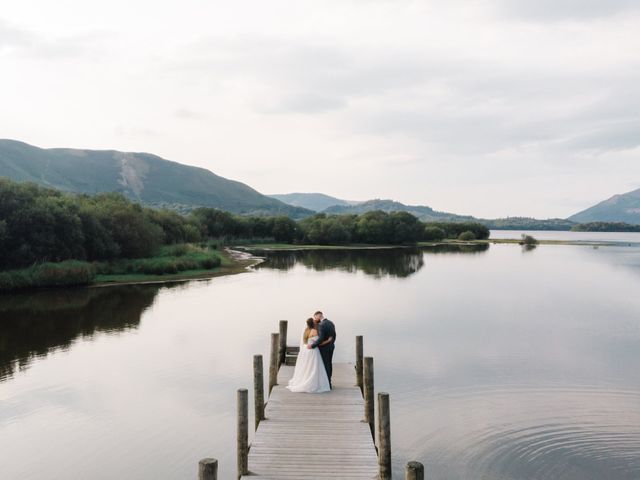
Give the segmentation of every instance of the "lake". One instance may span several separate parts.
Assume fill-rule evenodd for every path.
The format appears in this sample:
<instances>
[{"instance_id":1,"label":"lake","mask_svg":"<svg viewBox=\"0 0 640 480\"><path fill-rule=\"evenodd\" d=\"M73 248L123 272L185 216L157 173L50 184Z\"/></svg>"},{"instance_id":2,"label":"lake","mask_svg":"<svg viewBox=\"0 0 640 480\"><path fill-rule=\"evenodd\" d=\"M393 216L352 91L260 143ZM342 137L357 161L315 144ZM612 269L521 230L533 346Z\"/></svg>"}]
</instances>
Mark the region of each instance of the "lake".
<instances>
[{"instance_id":1,"label":"lake","mask_svg":"<svg viewBox=\"0 0 640 480\"><path fill-rule=\"evenodd\" d=\"M235 389L252 385L252 354L268 355L269 336L280 319L289 319L289 344L295 344L307 316L319 308L336 323L338 337L335 361L352 361L355 335L364 334L365 354L375 358L376 390L390 392L394 478L402 478L406 460L422 461L429 479L567 479L640 479L640 234L618 234L621 245L608 247L542 245L529 251L512 244L415 249L273 252L249 273L164 286L133 286L45 291L33 294L0 296L0 479L164 479L195 478L198 459L209 456L220 459L220 478L235 479Z\"/></svg>"}]
</instances>

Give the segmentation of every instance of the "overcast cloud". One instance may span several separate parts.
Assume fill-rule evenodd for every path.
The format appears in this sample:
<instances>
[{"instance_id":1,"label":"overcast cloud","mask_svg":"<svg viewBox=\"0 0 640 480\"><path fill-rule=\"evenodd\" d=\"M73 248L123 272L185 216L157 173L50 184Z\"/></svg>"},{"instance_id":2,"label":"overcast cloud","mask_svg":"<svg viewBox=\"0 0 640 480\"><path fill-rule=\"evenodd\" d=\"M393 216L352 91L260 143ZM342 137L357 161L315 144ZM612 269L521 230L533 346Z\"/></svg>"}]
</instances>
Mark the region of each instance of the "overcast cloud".
<instances>
[{"instance_id":1,"label":"overcast cloud","mask_svg":"<svg viewBox=\"0 0 640 480\"><path fill-rule=\"evenodd\" d=\"M173 2L44 0L6 4L0 12L0 137L17 139L45 147L111 148L129 151L148 151L179 162L205 167L223 176L242 181L263 192L319 191L347 199L387 198L453 212L488 217L523 215L542 217L567 216L613 194L640 188L640 4L635 1L564 0L340 1L222 1L188 0Z\"/></svg>"}]
</instances>

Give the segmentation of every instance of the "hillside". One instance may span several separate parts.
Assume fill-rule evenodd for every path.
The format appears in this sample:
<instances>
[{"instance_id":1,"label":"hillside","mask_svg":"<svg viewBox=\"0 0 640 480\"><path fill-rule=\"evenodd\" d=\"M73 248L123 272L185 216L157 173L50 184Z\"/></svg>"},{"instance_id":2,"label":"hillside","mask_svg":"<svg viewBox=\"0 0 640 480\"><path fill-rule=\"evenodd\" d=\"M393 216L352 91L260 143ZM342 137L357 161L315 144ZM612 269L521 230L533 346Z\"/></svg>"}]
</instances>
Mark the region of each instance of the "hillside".
<instances>
[{"instance_id":1,"label":"hillside","mask_svg":"<svg viewBox=\"0 0 640 480\"><path fill-rule=\"evenodd\" d=\"M570 217L569 220L580 223L595 222L622 222L630 224L640 224L640 188L633 191L622 194L615 195L608 199L593 206Z\"/></svg>"},{"instance_id":2,"label":"hillside","mask_svg":"<svg viewBox=\"0 0 640 480\"><path fill-rule=\"evenodd\" d=\"M276 194L268 195L271 197L293 206L296 206L319 212L333 206L348 206L358 204L359 202L344 200L320 193L290 193L288 194Z\"/></svg>"},{"instance_id":3,"label":"hillside","mask_svg":"<svg viewBox=\"0 0 640 480\"><path fill-rule=\"evenodd\" d=\"M360 214L374 210L382 210L387 212L398 211L405 211L411 213L424 221L451 222L474 221L482 224L491 229L502 230L570 230L576 223L571 221L562 219L537 219L525 217L513 217L493 219L486 219L469 216L437 211L427 206L413 206L390 200L383 200L378 199L362 202L349 202L342 200L343 204L335 204L321 211L325 214ZM341 200L321 194L290 194L277 196L287 203L302 196L302 200L306 200L304 196L314 195L335 200ZM301 205L311 209L311 203Z\"/></svg>"},{"instance_id":4,"label":"hillside","mask_svg":"<svg viewBox=\"0 0 640 480\"><path fill-rule=\"evenodd\" d=\"M207 170L166 160L148 153L133 153L110 150L88 150L57 148L41 149L16 140L0 140L0 177L6 177L18 181L29 181L71 192L93 194L103 192L120 192L129 198L151 206L166 207L181 211L188 211L200 206L212 207L243 214L283 214L298 218L312 214L309 210L289 205L264 195L242 183L221 177Z\"/></svg>"},{"instance_id":5,"label":"hillside","mask_svg":"<svg viewBox=\"0 0 640 480\"><path fill-rule=\"evenodd\" d=\"M330 207L324 210L324 213L331 214L360 214L374 210L380 210L388 212L397 211L405 211L414 215L424 221L465 221L476 220L471 216L465 216L449 213L436 211L427 206L415 206L407 205L391 200L374 199L359 203L355 205L338 205Z\"/></svg>"}]
</instances>

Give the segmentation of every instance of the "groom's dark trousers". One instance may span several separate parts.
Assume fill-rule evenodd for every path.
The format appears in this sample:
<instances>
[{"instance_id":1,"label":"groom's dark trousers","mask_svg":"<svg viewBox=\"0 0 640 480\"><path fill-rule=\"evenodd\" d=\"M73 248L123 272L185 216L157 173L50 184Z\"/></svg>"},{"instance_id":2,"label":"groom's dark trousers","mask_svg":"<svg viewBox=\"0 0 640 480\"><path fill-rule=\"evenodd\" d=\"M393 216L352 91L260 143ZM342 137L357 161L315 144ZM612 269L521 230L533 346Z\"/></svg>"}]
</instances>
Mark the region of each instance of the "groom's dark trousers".
<instances>
[{"instance_id":1,"label":"groom's dark trousers","mask_svg":"<svg viewBox=\"0 0 640 480\"><path fill-rule=\"evenodd\" d=\"M332 373L332 360L335 347L334 345L336 338L335 326L331 320L324 318L318 327L319 333L319 337L315 344L317 346L327 339L331 337L332 341L327 345L319 347L320 352L330 385L331 385Z\"/></svg>"},{"instance_id":2,"label":"groom's dark trousers","mask_svg":"<svg viewBox=\"0 0 640 480\"><path fill-rule=\"evenodd\" d=\"M321 357L327 374L330 386L332 385L331 380L332 382L332 360L335 347L333 343L331 343L325 346L318 347L320 352Z\"/></svg>"}]
</instances>

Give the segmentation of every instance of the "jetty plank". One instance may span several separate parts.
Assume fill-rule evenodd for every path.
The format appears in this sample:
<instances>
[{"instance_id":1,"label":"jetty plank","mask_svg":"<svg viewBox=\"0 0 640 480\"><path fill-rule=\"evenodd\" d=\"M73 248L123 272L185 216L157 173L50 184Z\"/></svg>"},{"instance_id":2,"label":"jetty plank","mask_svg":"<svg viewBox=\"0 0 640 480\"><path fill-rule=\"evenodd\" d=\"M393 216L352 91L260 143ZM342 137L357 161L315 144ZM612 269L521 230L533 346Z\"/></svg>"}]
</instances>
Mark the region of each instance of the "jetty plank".
<instances>
[{"instance_id":1,"label":"jetty plank","mask_svg":"<svg viewBox=\"0 0 640 480\"><path fill-rule=\"evenodd\" d=\"M277 385L273 387L265 409L265 419L260 422L249 451L248 463L249 475L241 477L248 479L373 479L378 478L378 460L369 425L364 421L364 402L357 380L354 364L334 364L333 391L319 394L291 393L286 387L295 367L284 364L279 368Z\"/></svg>"}]
</instances>

